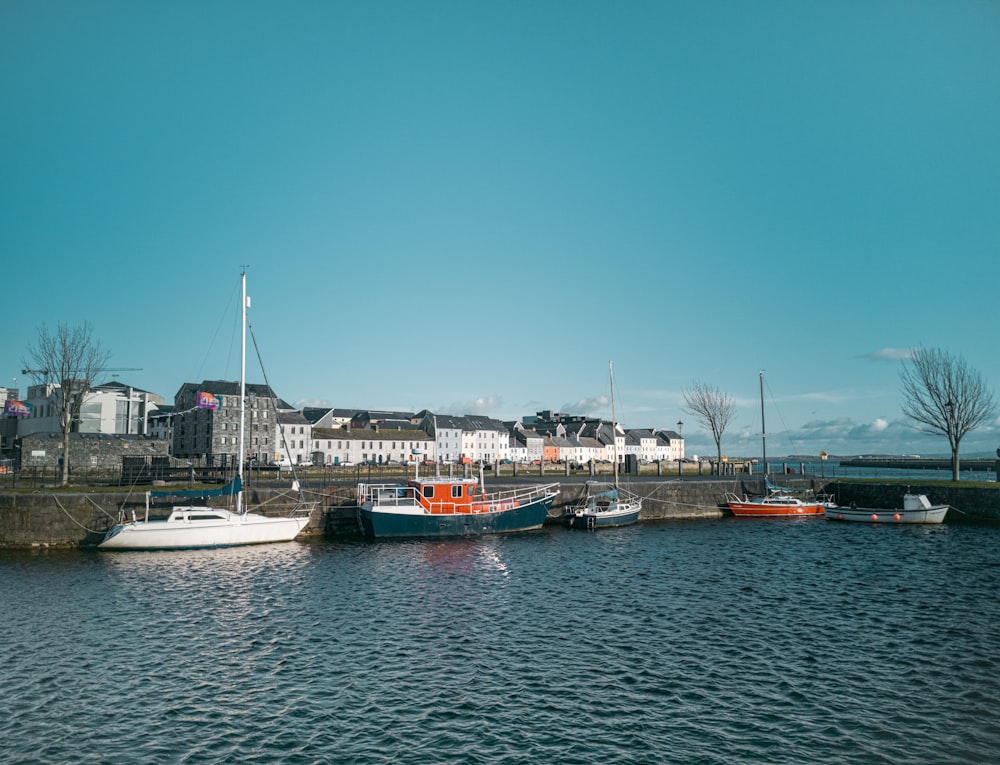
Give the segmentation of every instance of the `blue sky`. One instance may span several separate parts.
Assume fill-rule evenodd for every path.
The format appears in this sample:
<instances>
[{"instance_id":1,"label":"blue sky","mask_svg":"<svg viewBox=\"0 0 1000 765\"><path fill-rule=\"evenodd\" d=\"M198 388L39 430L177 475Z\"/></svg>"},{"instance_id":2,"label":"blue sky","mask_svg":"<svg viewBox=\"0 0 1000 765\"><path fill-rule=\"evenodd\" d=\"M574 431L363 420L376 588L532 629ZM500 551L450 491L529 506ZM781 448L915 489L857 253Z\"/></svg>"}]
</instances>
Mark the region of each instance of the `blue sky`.
<instances>
[{"instance_id":1,"label":"blue sky","mask_svg":"<svg viewBox=\"0 0 1000 765\"><path fill-rule=\"evenodd\" d=\"M946 442L921 436L906 424L900 408L900 358L912 346L938 347L964 359L995 388L1000 381L996 310L1000 241L1000 4L988 0L829 2L191 2L11 2L0 2L0 242L7 274L1 359L11 385L41 324L90 322L117 366L142 368L119 379L171 399L184 381L239 378L233 321L240 268L246 263L253 324L272 386L292 404L481 413L509 420L544 409L609 416L607 364L614 359L618 419L629 427L683 427L689 454L712 452L711 439L682 408L682 390L701 380L735 397L739 409L722 443L730 455L760 454L759 372L764 370L769 454L944 453ZM963 441L963 453L1000 446L996 420Z\"/></svg>"}]
</instances>

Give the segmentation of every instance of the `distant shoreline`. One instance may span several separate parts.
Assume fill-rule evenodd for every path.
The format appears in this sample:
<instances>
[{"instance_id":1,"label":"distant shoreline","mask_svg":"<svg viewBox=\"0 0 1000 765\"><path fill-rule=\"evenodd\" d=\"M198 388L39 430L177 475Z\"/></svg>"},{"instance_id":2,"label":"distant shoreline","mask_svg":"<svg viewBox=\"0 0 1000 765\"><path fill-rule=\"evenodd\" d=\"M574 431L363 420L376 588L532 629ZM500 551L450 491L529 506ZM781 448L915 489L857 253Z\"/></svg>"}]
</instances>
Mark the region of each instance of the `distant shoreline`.
<instances>
[{"instance_id":1,"label":"distant shoreline","mask_svg":"<svg viewBox=\"0 0 1000 765\"><path fill-rule=\"evenodd\" d=\"M914 470L927 469L950 469L952 463L950 458L898 457L880 456L878 457L859 457L839 459L839 465L847 467L866 467L908 469ZM994 458L960 458L960 465L963 470L976 470L989 471L995 468L1000 459Z\"/></svg>"}]
</instances>

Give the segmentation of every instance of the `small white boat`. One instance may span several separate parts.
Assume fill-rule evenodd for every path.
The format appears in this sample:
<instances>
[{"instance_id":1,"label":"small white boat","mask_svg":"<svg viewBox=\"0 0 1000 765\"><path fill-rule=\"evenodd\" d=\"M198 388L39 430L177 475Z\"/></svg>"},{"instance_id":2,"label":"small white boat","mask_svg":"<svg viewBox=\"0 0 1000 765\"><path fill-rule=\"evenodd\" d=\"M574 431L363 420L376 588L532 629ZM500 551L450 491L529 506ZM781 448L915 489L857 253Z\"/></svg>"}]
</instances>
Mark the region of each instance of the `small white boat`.
<instances>
[{"instance_id":1,"label":"small white boat","mask_svg":"<svg viewBox=\"0 0 1000 765\"><path fill-rule=\"evenodd\" d=\"M642 501L638 496L617 486L606 486L600 491L592 491L592 487L598 485L588 481L586 496L580 504L567 510L563 516L563 522L566 527L587 530L622 526L634 524L638 521L642 506Z\"/></svg>"},{"instance_id":2,"label":"small white boat","mask_svg":"<svg viewBox=\"0 0 1000 765\"><path fill-rule=\"evenodd\" d=\"M613 370L613 364L609 360L609 376L611 399L612 435L614 442L613 456L614 474L614 483L610 485L587 481L586 494L580 503L568 509L563 516L563 523L566 527L588 530L632 525L638 522L642 507L642 501L639 496L619 486L619 480L617 446L617 423L615 417L615 408Z\"/></svg>"},{"instance_id":3,"label":"small white boat","mask_svg":"<svg viewBox=\"0 0 1000 765\"><path fill-rule=\"evenodd\" d=\"M877 523L900 523L939 524L943 522L950 508L950 505L932 505L925 494L904 494L903 509L887 509L861 508L854 506L834 506L825 508L824 515L829 520Z\"/></svg>"}]
</instances>

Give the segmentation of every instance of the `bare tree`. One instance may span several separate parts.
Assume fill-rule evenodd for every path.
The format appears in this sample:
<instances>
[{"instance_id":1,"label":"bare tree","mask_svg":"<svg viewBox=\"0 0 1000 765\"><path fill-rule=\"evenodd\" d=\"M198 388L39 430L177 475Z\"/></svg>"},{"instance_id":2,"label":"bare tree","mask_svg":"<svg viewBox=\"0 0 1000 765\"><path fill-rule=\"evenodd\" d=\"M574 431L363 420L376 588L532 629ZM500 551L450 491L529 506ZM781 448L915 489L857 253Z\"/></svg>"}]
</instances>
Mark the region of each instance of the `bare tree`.
<instances>
[{"instance_id":1,"label":"bare tree","mask_svg":"<svg viewBox=\"0 0 1000 765\"><path fill-rule=\"evenodd\" d=\"M691 389L683 391L685 403L684 410L696 418L698 422L711 432L717 448L717 466L721 466L722 451L721 446L721 440L724 432L735 414L735 401L731 396L703 382L696 381Z\"/></svg>"},{"instance_id":2,"label":"bare tree","mask_svg":"<svg viewBox=\"0 0 1000 765\"><path fill-rule=\"evenodd\" d=\"M959 444L964 436L987 421L996 410L996 401L980 374L968 366L964 360L937 349L916 348L901 374L903 401L902 406L903 414L915 422L917 430L928 434L946 436L951 450L953 480L960 480Z\"/></svg>"},{"instance_id":3,"label":"bare tree","mask_svg":"<svg viewBox=\"0 0 1000 765\"><path fill-rule=\"evenodd\" d=\"M78 428L81 407L87 393L95 382L96 377L106 365L110 355L92 336L91 326L87 322L74 328L60 322L55 333L51 333L44 324L40 329L37 344L27 350L25 373L30 374L36 383L44 383L46 390L45 395L57 414L62 434L62 458L61 485L68 485L70 462L70 433Z\"/></svg>"}]
</instances>

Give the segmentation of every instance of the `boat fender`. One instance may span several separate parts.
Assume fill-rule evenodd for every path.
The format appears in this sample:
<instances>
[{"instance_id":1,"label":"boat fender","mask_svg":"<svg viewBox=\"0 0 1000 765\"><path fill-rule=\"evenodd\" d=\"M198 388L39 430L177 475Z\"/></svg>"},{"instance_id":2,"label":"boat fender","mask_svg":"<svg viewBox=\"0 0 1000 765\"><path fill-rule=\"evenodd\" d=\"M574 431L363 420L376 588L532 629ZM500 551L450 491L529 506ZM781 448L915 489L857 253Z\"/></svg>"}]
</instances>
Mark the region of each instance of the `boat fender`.
<instances>
[{"instance_id":1,"label":"boat fender","mask_svg":"<svg viewBox=\"0 0 1000 765\"><path fill-rule=\"evenodd\" d=\"M901 516L900 513L895 513L893 516L894 520L899 521L901 520Z\"/></svg>"},{"instance_id":2,"label":"boat fender","mask_svg":"<svg viewBox=\"0 0 1000 765\"><path fill-rule=\"evenodd\" d=\"M874 513L872 513L871 516L871 520L873 521L877 521L878 519L878 515Z\"/></svg>"},{"instance_id":3,"label":"boat fender","mask_svg":"<svg viewBox=\"0 0 1000 765\"><path fill-rule=\"evenodd\" d=\"M843 520L843 515L842 513L838 513L837 516L837 520Z\"/></svg>"}]
</instances>

